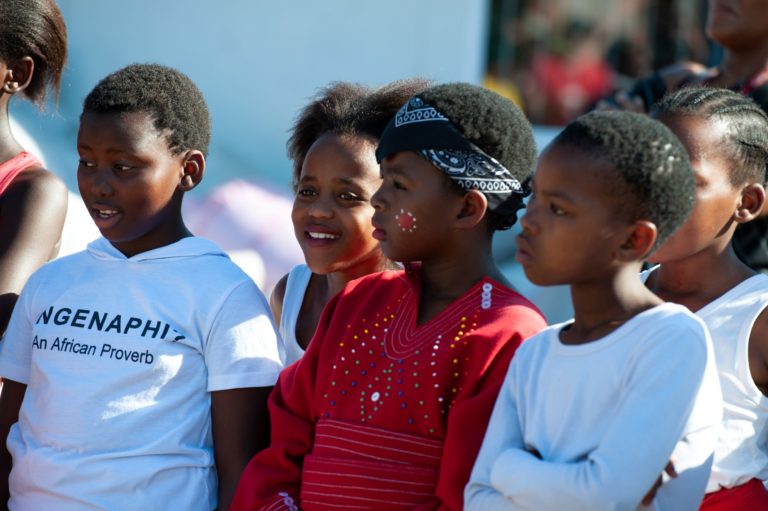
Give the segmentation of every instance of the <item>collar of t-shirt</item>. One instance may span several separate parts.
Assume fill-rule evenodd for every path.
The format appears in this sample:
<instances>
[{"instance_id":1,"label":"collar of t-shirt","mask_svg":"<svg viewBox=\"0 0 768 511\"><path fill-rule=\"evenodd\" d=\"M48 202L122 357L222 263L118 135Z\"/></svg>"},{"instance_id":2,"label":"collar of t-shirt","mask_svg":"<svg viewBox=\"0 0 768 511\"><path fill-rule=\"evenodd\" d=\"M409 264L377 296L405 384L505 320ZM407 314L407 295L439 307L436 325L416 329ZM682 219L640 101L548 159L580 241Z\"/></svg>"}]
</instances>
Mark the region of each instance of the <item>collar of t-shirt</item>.
<instances>
[{"instance_id":1,"label":"collar of t-shirt","mask_svg":"<svg viewBox=\"0 0 768 511\"><path fill-rule=\"evenodd\" d=\"M87 250L95 259L111 261L148 262L159 262L167 260L195 257L204 255L229 257L216 243L204 238L193 236L184 238L174 243L128 257L123 254L108 241L104 237L100 237L88 244Z\"/></svg>"}]
</instances>

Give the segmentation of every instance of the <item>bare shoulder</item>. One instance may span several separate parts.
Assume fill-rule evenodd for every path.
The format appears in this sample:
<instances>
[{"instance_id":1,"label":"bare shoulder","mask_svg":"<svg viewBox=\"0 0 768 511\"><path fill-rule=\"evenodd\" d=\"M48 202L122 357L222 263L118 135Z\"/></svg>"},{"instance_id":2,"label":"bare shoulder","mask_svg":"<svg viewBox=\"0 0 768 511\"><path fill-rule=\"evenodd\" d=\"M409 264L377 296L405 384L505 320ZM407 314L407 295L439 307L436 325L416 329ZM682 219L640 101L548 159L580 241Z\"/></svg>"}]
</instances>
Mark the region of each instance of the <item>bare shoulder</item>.
<instances>
[{"instance_id":1,"label":"bare shoulder","mask_svg":"<svg viewBox=\"0 0 768 511\"><path fill-rule=\"evenodd\" d=\"M285 293L287 286L288 274L285 274L276 284L273 289L269 301L275 323L279 327Z\"/></svg>"},{"instance_id":2,"label":"bare shoulder","mask_svg":"<svg viewBox=\"0 0 768 511\"><path fill-rule=\"evenodd\" d=\"M34 168L23 171L16 176L3 195L3 202L7 201L15 203L27 201L54 201L58 204L66 204L67 196L67 189L61 179L51 172L43 168Z\"/></svg>"},{"instance_id":3,"label":"bare shoulder","mask_svg":"<svg viewBox=\"0 0 768 511\"><path fill-rule=\"evenodd\" d=\"M759 315L754 324L750 335L748 353L750 373L757 387L766 395L768 395L768 306Z\"/></svg>"}]
</instances>

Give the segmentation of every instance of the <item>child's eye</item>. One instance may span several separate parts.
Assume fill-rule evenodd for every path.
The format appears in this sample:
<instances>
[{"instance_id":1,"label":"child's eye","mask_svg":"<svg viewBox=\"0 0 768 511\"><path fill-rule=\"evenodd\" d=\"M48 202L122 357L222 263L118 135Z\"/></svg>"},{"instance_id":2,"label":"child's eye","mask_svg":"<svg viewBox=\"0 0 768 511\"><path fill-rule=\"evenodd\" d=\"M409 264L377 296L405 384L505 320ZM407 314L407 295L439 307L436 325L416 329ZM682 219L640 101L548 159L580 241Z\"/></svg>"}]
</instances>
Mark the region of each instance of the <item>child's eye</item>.
<instances>
[{"instance_id":1,"label":"child's eye","mask_svg":"<svg viewBox=\"0 0 768 511\"><path fill-rule=\"evenodd\" d=\"M554 203L550 203L549 207L552 213L558 216L562 216L565 215L565 211L560 208L555 204Z\"/></svg>"},{"instance_id":2,"label":"child's eye","mask_svg":"<svg viewBox=\"0 0 768 511\"><path fill-rule=\"evenodd\" d=\"M349 192L341 192L338 197L343 200L346 201L363 201L364 199L356 194Z\"/></svg>"},{"instance_id":3,"label":"child's eye","mask_svg":"<svg viewBox=\"0 0 768 511\"><path fill-rule=\"evenodd\" d=\"M132 169L132 166L126 164L118 163L113 166L114 170L118 172L126 172Z\"/></svg>"},{"instance_id":4,"label":"child's eye","mask_svg":"<svg viewBox=\"0 0 768 511\"><path fill-rule=\"evenodd\" d=\"M401 190L407 190L407 189L403 184L396 180L393 180L393 184L396 189Z\"/></svg>"},{"instance_id":5,"label":"child's eye","mask_svg":"<svg viewBox=\"0 0 768 511\"><path fill-rule=\"evenodd\" d=\"M296 195L299 197L311 197L316 195L316 193L313 189L309 188L300 188L296 191Z\"/></svg>"},{"instance_id":6,"label":"child's eye","mask_svg":"<svg viewBox=\"0 0 768 511\"><path fill-rule=\"evenodd\" d=\"M78 164L79 162L79 167L90 168L95 166L94 164L88 161L83 159L79 159Z\"/></svg>"}]
</instances>

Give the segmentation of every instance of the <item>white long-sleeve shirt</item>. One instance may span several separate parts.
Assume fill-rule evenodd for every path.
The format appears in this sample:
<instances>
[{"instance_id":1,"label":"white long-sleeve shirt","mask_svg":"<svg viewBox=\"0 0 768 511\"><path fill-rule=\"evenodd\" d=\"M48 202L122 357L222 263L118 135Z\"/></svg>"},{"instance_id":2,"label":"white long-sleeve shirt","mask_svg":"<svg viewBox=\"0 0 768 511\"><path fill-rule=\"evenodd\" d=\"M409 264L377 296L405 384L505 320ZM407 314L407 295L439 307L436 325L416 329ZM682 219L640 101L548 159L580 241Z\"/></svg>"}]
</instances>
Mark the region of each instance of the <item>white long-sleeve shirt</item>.
<instances>
[{"instance_id":1,"label":"white long-sleeve shirt","mask_svg":"<svg viewBox=\"0 0 768 511\"><path fill-rule=\"evenodd\" d=\"M466 510L632 510L640 508L640 502L672 458L679 477L664 483L650 508L681 511L698 509L708 478L722 412L720 389L709 336L703 323L685 308L674 304L663 304L639 314L603 338L581 345L564 345L558 337L565 324L553 325L525 342L516 352L501 390L465 495ZM541 454L541 460L530 452L534 449Z\"/></svg>"}]
</instances>

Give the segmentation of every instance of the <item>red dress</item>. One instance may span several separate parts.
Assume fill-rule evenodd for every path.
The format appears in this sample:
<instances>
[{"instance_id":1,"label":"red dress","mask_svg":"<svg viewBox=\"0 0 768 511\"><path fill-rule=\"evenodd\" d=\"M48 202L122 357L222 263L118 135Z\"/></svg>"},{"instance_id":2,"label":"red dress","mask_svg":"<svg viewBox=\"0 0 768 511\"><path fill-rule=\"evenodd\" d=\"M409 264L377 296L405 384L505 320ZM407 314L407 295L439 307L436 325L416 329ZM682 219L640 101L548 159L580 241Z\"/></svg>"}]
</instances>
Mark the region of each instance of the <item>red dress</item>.
<instances>
[{"instance_id":1,"label":"red dress","mask_svg":"<svg viewBox=\"0 0 768 511\"><path fill-rule=\"evenodd\" d=\"M284 370L270 398L272 445L252 459L241 478L232 509L300 509L311 510L368 509L462 509L464 489L483 438L489 417L512 355L523 340L542 329L546 323L540 312L520 294L486 278L424 325L416 326L419 292L418 274L384 272L353 281L326 306L311 345L301 360Z\"/></svg>"}]
</instances>

